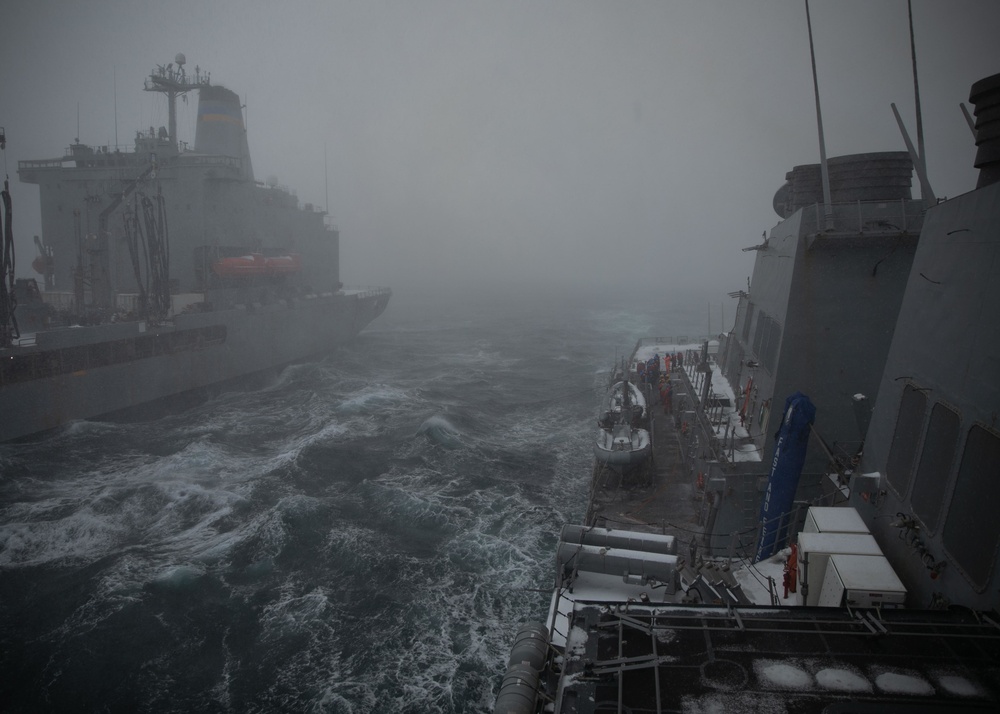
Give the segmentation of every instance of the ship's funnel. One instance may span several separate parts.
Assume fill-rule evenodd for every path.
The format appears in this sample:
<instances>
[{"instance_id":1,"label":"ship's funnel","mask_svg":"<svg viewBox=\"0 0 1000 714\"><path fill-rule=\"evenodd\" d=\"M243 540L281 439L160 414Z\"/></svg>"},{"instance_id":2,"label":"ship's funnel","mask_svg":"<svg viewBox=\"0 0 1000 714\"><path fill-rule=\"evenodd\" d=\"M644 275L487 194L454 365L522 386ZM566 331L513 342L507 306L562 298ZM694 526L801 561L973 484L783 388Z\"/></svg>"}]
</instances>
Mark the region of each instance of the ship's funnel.
<instances>
[{"instance_id":1,"label":"ship's funnel","mask_svg":"<svg viewBox=\"0 0 1000 714\"><path fill-rule=\"evenodd\" d=\"M831 191L831 202L836 203L846 203L860 201L911 200L912 160L907 152L875 152L840 156L829 159L828 163ZM784 219L801 208L822 202L822 187L819 164L795 166L786 176L787 183L781 187L775 195L773 203L775 211Z\"/></svg>"},{"instance_id":2,"label":"ship's funnel","mask_svg":"<svg viewBox=\"0 0 1000 714\"><path fill-rule=\"evenodd\" d=\"M198 113L195 142L195 153L229 156L241 159L244 178L253 181L253 175L247 139L239 97L235 92L218 85L200 87Z\"/></svg>"},{"instance_id":3,"label":"ship's funnel","mask_svg":"<svg viewBox=\"0 0 1000 714\"><path fill-rule=\"evenodd\" d=\"M975 105L974 113L976 117L975 123L977 152L974 165L980 172L976 188L981 188L1000 180L1000 73L980 80L972 85L969 101Z\"/></svg>"}]
</instances>

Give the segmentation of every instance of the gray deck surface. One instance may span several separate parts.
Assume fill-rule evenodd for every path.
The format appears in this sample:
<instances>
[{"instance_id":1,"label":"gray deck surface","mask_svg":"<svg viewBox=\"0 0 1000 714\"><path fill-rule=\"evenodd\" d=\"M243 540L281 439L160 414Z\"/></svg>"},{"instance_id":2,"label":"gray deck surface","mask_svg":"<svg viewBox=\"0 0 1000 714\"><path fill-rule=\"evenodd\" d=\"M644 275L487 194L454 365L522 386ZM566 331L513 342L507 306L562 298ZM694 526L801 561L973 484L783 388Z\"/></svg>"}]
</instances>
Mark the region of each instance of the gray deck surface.
<instances>
[{"instance_id":1,"label":"gray deck surface","mask_svg":"<svg viewBox=\"0 0 1000 714\"><path fill-rule=\"evenodd\" d=\"M672 414L665 414L657 398L647 400L652 412L653 459L651 468L626 474L624 477L605 467L595 466L587 524L605 527L673 535L678 539L680 554L688 554L688 546L701 531L697 521L701 495L696 486L696 476L684 462L680 432ZM675 391L680 388L679 375L675 372Z\"/></svg>"}]
</instances>

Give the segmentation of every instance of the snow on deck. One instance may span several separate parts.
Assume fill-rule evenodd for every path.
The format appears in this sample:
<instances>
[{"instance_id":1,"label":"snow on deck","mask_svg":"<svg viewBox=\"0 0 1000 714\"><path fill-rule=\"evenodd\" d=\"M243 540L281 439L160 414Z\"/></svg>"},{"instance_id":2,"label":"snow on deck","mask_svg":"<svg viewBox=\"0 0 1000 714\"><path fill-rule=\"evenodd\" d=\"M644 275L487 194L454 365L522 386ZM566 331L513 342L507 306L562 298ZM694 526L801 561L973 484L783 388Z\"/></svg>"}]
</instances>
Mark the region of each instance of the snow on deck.
<instances>
[{"instance_id":1,"label":"snow on deck","mask_svg":"<svg viewBox=\"0 0 1000 714\"><path fill-rule=\"evenodd\" d=\"M785 548L768 559L752 564L747 563L740 567L733 567L731 572L749 600L756 605L772 605L768 582L769 577L772 581L778 597L778 604L782 606L802 606L804 603L798 588L786 598L784 594L783 581L784 567L790 555L790 548Z\"/></svg>"}]
</instances>

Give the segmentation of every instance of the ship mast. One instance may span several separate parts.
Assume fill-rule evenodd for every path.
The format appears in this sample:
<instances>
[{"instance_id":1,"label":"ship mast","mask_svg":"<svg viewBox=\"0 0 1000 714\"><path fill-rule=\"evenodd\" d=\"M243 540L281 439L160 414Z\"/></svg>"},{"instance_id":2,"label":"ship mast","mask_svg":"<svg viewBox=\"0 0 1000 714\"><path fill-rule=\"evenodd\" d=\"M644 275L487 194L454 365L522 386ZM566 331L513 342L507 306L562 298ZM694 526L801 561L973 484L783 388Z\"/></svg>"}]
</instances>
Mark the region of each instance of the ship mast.
<instances>
[{"instance_id":1,"label":"ship mast","mask_svg":"<svg viewBox=\"0 0 1000 714\"><path fill-rule=\"evenodd\" d=\"M145 91L153 91L166 94L168 99L169 121L168 128L170 144L177 149L176 112L176 97L194 89L210 85L210 77L208 72L202 74L200 70L196 65L194 76L187 76L184 67L186 59L183 53L179 53L175 56L176 70L173 63L166 66L158 65L146 80L144 87Z\"/></svg>"},{"instance_id":2,"label":"ship mast","mask_svg":"<svg viewBox=\"0 0 1000 714\"><path fill-rule=\"evenodd\" d=\"M834 223L829 176L819 94L815 55L809 8L809 0L805 0L806 14L812 69L819 141L821 177L824 204L825 230L829 231L833 230Z\"/></svg>"}]
</instances>

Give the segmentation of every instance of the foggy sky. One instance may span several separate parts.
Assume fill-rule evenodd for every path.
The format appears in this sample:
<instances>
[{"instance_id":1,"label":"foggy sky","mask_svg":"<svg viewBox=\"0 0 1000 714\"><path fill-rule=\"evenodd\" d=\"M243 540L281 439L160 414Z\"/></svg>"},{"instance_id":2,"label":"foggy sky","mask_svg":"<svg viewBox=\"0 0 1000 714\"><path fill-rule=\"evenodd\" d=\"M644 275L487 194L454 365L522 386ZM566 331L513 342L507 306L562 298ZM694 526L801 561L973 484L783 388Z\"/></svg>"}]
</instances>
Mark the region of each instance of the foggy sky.
<instances>
[{"instance_id":1,"label":"foggy sky","mask_svg":"<svg viewBox=\"0 0 1000 714\"><path fill-rule=\"evenodd\" d=\"M344 283L392 286L578 284L609 290L636 284L708 289L719 294L745 287L754 254L741 252L777 222L771 200L792 166L819 161L804 0L608 2L343 2L172 0L168 2L40 0L7 5L0 29L0 123L8 133L4 169L11 179L20 275L30 274L31 236L40 232L36 187L16 180L17 160L60 157L74 139L93 145L115 144L130 146L136 130L167 124L166 97L142 91L143 80L157 64L171 63L178 52L245 99L249 143L257 179L275 176L305 201L328 208L341 233ZM888 104L895 101L914 134L913 91L905 0L810 0L828 155L905 149ZM1000 71L1000 4L994 0L913 0L928 171L937 196L955 196L975 188L975 145L959 109L974 81ZM195 96L179 107L179 138L194 145Z\"/></svg>"}]
</instances>

